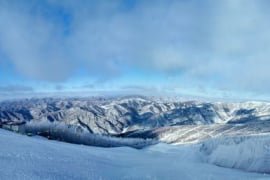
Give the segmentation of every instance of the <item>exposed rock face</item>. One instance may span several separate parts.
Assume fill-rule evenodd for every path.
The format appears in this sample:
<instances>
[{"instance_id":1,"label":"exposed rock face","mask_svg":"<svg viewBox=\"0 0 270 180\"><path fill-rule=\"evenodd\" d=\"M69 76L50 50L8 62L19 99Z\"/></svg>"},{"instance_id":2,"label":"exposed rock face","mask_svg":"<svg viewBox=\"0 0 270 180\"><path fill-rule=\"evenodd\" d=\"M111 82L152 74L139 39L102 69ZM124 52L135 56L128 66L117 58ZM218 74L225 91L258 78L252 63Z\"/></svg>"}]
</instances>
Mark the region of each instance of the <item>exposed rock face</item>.
<instances>
[{"instance_id":1,"label":"exposed rock face","mask_svg":"<svg viewBox=\"0 0 270 180\"><path fill-rule=\"evenodd\" d=\"M75 125L91 133L110 135L119 135L137 131L145 131L165 127L184 125L198 125L221 124L237 124L250 123L260 121L266 121L270 119L270 103L256 102L234 103L217 103L195 102L163 101L142 97L137 97L116 98L110 98L106 99L102 98L82 98L54 99L50 98L0 102L0 122L11 121L42 122L61 122L70 125Z\"/></svg>"}]
</instances>

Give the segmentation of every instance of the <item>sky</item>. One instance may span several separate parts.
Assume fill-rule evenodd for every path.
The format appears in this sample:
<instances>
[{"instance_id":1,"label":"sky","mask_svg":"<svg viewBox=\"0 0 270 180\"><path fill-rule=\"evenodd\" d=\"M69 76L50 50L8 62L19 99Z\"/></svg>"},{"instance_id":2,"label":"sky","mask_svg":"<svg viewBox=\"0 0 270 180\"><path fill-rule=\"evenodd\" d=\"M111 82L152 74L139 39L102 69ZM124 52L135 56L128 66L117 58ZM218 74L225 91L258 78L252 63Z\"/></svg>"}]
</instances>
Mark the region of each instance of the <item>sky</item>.
<instances>
[{"instance_id":1,"label":"sky","mask_svg":"<svg viewBox=\"0 0 270 180\"><path fill-rule=\"evenodd\" d=\"M122 94L169 95L177 95L212 98L266 100L270 100L270 35L270 2L266 0L161 0L76 0L40 0L0 0L0 98L28 96L36 94L83 94L98 95L114 93Z\"/></svg>"}]
</instances>

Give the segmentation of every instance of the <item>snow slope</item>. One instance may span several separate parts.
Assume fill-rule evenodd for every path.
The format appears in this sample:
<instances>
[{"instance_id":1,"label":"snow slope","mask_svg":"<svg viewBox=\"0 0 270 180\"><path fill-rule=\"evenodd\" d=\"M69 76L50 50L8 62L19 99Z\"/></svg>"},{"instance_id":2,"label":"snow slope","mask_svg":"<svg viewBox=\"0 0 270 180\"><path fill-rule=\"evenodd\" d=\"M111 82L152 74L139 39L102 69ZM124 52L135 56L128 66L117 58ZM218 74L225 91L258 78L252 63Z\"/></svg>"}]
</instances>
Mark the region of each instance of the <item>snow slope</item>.
<instances>
[{"instance_id":1,"label":"snow slope","mask_svg":"<svg viewBox=\"0 0 270 180\"><path fill-rule=\"evenodd\" d=\"M204 142L200 149L206 156L206 161L212 164L216 164L216 165L224 167L241 169L247 171L263 173L270 173L270 135L263 135L241 136L226 137L211 139Z\"/></svg>"},{"instance_id":2,"label":"snow slope","mask_svg":"<svg viewBox=\"0 0 270 180\"><path fill-rule=\"evenodd\" d=\"M232 180L249 179L270 179L269 175L250 173L232 169L228 169L209 164L204 162L199 149L200 145L186 145L176 146L160 144L139 150L126 147L116 148L104 148L70 144L56 141L50 141L45 139L25 136L6 131L0 129L0 179L3 180L21 179L19 180L44 179L122 179L182 179L193 180L210 179L217 180L228 179Z\"/></svg>"}]
</instances>

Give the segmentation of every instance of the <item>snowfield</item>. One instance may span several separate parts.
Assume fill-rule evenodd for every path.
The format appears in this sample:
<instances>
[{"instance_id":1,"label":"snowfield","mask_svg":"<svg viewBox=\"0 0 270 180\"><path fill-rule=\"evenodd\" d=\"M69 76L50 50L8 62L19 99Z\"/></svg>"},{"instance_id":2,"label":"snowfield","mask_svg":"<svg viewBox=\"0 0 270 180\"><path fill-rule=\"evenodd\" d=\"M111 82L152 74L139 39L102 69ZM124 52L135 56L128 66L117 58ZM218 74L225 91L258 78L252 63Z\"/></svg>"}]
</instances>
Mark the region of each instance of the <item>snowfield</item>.
<instances>
[{"instance_id":1,"label":"snowfield","mask_svg":"<svg viewBox=\"0 0 270 180\"><path fill-rule=\"evenodd\" d=\"M164 144L160 144L152 146L139 150L126 147L112 148L104 148L70 144L56 141L52 141L38 137L29 137L17 134L0 129L0 180L9 180L18 179L22 180L55 179L105 179L170 179L183 179L192 180L211 179L216 180L265 179L270 179L270 175L253 173L241 170L219 167L222 166L241 168L241 164L246 164L245 160L252 156L250 163L257 162L253 167L257 166L263 168L269 168L269 159L265 159L269 154L268 146L270 137L251 137L233 141L227 139L223 140L209 141L202 145L198 144L192 145L180 145L176 146ZM237 166L232 166L231 161L235 161ZM263 163L264 158L267 164ZM256 170L249 168L246 170ZM265 167L259 165L268 165ZM226 160L223 164L224 159Z\"/></svg>"}]
</instances>

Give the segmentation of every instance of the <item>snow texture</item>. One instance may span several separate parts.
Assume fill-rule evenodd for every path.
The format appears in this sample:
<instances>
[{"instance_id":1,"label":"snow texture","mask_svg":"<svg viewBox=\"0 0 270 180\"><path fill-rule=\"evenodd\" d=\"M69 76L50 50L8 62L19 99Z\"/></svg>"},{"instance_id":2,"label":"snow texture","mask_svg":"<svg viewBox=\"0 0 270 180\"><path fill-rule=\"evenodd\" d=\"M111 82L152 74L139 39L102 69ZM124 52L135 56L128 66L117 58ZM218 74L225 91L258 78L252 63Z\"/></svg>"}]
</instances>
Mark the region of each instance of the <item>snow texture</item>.
<instances>
[{"instance_id":1,"label":"snow texture","mask_svg":"<svg viewBox=\"0 0 270 180\"><path fill-rule=\"evenodd\" d=\"M164 144L160 144L152 146L139 150L126 147L112 148L105 148L71 144L55 141L50 141L46 139L36 137L29 137L17 134L0 129L0 180L33 180L46 179L50 180L69 179L100 179L104 180L125 179L136 179L140 180L149 179L168 179L199 180L203 179L210 180L238 180L269 179L270 175L253 173L232 169L220 167L204 162L206 156L210 156L201 152L201 145L186 145L176 146ZM215 148L211 146L210 157L219 147ZM257 146L263 144L253 144Z\"/></svg>"},{"instance_id":2,"label":"snow texture","mask_svg":"<svg viewBox=\"0 0 270 180\"><path fill-rule=\"evenodd\" d=\"M209 140L203 143L201 150L206 156L206 161L213 164L224 167L241 169L247 171L263 173L270 173L270 134L267 135L247 136L225 137L214 139Z\"/></svg>"}]
</instances>

